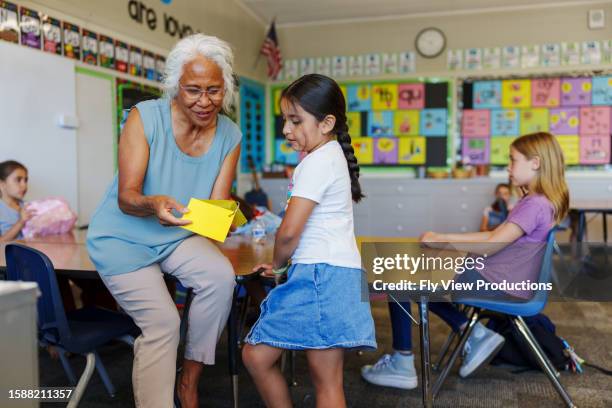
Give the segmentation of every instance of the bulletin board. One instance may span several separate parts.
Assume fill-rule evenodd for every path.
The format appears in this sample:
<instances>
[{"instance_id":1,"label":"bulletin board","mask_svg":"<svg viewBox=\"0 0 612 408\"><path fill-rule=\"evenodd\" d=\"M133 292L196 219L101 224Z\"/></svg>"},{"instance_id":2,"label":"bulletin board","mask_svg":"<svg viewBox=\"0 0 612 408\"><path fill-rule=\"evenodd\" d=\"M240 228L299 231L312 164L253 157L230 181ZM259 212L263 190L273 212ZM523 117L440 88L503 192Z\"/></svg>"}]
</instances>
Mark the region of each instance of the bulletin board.
<instances>
[{"instance_id":1,"label":"bulletin board","mask_svg":"<svg viewBox=\"0 0 612 408\"><path fill-rule=\"evenodd\" d=\"M158 88L146 85L137 82L116 78L116 84L117 90L116 95L117 99L118 135L120 135L123 125L129 113L129 110L138 103L142 101L159 98L161 95L161 90Z\"/></svg>"},{"instance_id":2,"label":"bulletin board","mask_svg":"<svg viewBox=\"0 0 612 408\"><path fill-rule=\"evenodd\" d=\"M261 172L265 159L265 140L264 136L265 122L265 86L255 81L241 77L240 80L240 125L243 136L241 147L241 169L242 173L246 173L250 172L250 167L247 159L250 155L257 172Z\"/></svg>"},{"instance_id":3,"label":"bulletin board","mask_svg":"<svg viewBox=\"0 0 612 408\"><path fill-rule=\"evenodd\" d=\"M385 168L413 166L446 167L452 146L450 134L451 85L448 80L429 79L420 81L395 80L339 83L347 103L347 118L353 146L360 166ZM273 126L273 162L284 164L297 164L299 157L285 141L282 133L283 121L280 109L280 97L283 87L278 86L271 89L272 93L270 112Z\"/></svg>"},{"instance_id":4,"label":"bulletin board","mask_svg":"<svg viewBox=\"0 0 612 408\"><path fill-rule=\"evenodd\" d=\"M505 79L467 80L461 84L463 106L458 112L460 117L461 155L464 164L477 164L506 165L508 161L509 147L512 141L520 135L541 131L548 132L556 136L563 150L566 164L570 166L603 166L611 163L612 120L612 74L572 76L562 75Z\"/></svg>"}]
</instances>

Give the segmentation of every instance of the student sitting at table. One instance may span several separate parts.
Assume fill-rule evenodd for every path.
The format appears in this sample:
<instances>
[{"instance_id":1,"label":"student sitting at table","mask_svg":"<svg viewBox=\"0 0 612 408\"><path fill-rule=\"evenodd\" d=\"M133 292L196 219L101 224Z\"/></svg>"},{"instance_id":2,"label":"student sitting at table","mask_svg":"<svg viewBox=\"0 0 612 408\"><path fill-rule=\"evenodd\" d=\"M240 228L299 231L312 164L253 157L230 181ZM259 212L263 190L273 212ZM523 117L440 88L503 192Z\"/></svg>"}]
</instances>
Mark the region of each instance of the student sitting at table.
<instances>
[{"instance_id":1,"label":"student sitting at table","mask_svg":"<svg viewBox=\"0 0 612 408\"><path fill-rule=\"evenodd\" d=\"M294 150L308 153L294 171L286 213L276 235L273 265L259 265L254 269L264 268L264 274L270 276L283 273L285 264L291 259L291 265L287 271L287 282L273 289L261 305L261 316L248 335L243 352L243 361L252 377L267 407L291 407L292 403L287 384L276 362L284 349L305 350L316 393L317 407L346 407L343 385L343 368L344 348L376 348L374 326L369 303L362 301L361 283L364 276L354 234L352 201L359 202L363 196L359 182L359 168L348 131L345 100L338 84L328 77L314 74L303 76L283 90L280 104L284 119L283 134Z\"/></svg>"},{"instance_id":2,"label":"student sitting at table","mask_svg":"<svg viewBox=\"0 0 612 408\"><path fill-rule=\"evenodd\" d=\"M458 234L446 234L427 232L421 236L421 241L428 246L437 247L449 243L457 245L468 244L472 253L482 255L479 251L485 251L489 254L484 268L479 272L474 269L468 270L455 279L459 282L474 282L482 280L488 283L538 281L544 245L549 231L567 215L569 204L569 195L564 176L564 159L560 146L553 135L541 132L518 137L511 145L509 170L511 182L522 192L522 197L514 207L505 221L492 231ZM373 384L403 388L416 388L416 375L413 358L410 352L410 319L398 305L390 305L395 352L391 355L384 355L376 364L362 367L362 377ZM503 345L505 338L477 322L464 348L464 359L459 372L462 378L468 377L493 358ZM467 317L451 303L432 302L429 309L439 316L457 333L467 326ZM479 290L464 294L472 297L519 300L523 301L531 296L532 292L527 290L511 290L507 291ZM404 309L409 311L409 303L401 303ZM487 244L477 248L479 243Z\"/></svg>"},{"instance_id":3,"label":"student sitting at table","mask_svg":"<svg viewBox=\"0 0 612 408\"><path fill-rule=\"evenodd\" d=\"M8 242L23 237L22 230L28 220L34 215L33 211L27 209L23 201L28 189L28 172L26 167L22 164L13 160L8 160L0 163L0 191L1 195L0 204L0 242Z\"/></svg>"},{"instance_id":4,"label":"student sitting at table","mask_svg":"<svg viewBox=\"0 0 612 408\"><path fill-rule=\"evenodd\" d=\"M480 229L481 232L494 230L499 225L504 222L513 206L513 203L511 202L512 194L510 185L506 183L499 183L495 189L495 200L491 205L486 207L482 217Z\"/></svg>"}]
</instances>

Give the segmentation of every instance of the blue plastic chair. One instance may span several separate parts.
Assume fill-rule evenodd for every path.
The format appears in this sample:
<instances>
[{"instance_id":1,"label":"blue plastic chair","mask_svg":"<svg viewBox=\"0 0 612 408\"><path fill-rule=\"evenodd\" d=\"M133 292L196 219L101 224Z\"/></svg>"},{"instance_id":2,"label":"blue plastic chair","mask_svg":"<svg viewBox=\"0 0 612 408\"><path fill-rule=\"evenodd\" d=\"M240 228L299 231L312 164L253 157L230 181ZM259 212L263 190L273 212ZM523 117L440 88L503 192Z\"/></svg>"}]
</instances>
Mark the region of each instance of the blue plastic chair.
<instances>
[{"instance_id":1,"label":"blue plastic chair","mask_svg":"<svg viewBox=\"0 0 612 408\"><path fill-rule=\"evenodd\" d=\"M38 324L38 339L41 346L52 346L57 348L64 369L72 386L76 386L68 406L77 406L93 373L94 366L100 376L109 395L114 398L115 389L96 350L112 340L121 340L133 346L135 336L139 335L139 330L130 317L124 314L94 307L82 308L69 313L65 312L54 269L48 257L41 252L20 244L10 244L5 247L8 280L37 282L41 294L37 303ZM84 355L87 361L85 369L78 382L66 356L66 352Z\"/></svg>"},{"instance_id":2,"label":"blue plastic chair","mask_svg":"<svg viewBox=\"0 0 612 408\"><path fill-rule=\"evenodd\" d=\"M466 327L462 332L458 344L451 355L448 362L442 370L433 387L433 395L436 396L463 348L483 310L507 315L511 322L522 336L533 353L542 369L568 407L575 407L569 395L559 380L560 375L553 366L524 321L523 317L533 316L541 312L545 307L549 292L545 290L537 290L531 300L523 302L514 302L506 300L490 300L461 298L460 303L474 308ZM539 283L551 283L553 252L556 244L555 239L556 227L549 231L539 276Z\"/></svg>"}]
</instances>

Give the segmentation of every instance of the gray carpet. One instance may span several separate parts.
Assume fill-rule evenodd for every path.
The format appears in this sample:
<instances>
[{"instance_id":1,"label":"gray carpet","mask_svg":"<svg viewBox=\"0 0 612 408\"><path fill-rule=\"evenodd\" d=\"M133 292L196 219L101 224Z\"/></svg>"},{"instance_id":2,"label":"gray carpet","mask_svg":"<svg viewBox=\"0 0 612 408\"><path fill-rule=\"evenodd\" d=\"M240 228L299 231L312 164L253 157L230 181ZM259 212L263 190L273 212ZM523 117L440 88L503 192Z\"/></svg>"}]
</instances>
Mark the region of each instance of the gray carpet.
<instances>
[{"instance_id":1,"label":"gray carpet","mask_svg":"<svg viewBox=\"0 0 612 408\"><path fill-rule=\"evenodd\" d=\"M544 374L535 371L515 374L512 369L489 366L484 368L469 379L460 379L454 369L435 403L436 407L558 407L564 406ZM551 303L545 311L557 325L558 333L572 344L580 356L589 361L612 368L612 303ZM374 362L382 352L391 350L391 334L386 304L376 302L373 307L380 351L359 355L355 352L347 352L345 367L345 389L349 407L396 407L417 406L421 404L420 388L408 391L377 387L367 384L360 378L359 371L361 365ZM94 374L82 401L81 407L133 407L131 384L132 353L128 346L118 343L107 346L99 352L117 389L117 395L113 399L107 395L98 376ZM579 407L612 407L612 377L606 376L588 367L584 374L562 373L561 380ZM200 383L201 407L231 407L230 381L227 373L226 342L224 337L218 351L218 361L216 366L207 368ZM299 385L291 389L295 407L315 407L313 388L309 381L304 353L297 353L297 376ZM46 352L40 351L40 386L66 386L66 379L59 361L51 360ZM240 376L240 407L263 407L255 388L247 373L242 368ZM432 317L432 353L434 358L446 337L448 328L436 317ZM82 357L74 356L71 361L75 370L82 370L85 361ZM418 329L413 329L416 347L415 352L418 356ZM61 404L43 404L42 406L61 406ZM419 362L416 370L420 372Z\"/></svg>"}]
</instances>

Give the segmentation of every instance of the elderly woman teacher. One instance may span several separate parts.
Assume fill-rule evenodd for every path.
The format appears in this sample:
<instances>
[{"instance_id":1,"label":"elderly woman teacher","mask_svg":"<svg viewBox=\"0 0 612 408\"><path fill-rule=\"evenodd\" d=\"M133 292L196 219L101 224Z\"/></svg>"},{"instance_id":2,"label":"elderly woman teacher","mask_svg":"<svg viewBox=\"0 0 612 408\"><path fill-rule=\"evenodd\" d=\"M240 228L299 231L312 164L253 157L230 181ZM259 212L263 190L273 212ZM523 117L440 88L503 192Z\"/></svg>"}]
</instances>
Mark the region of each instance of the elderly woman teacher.
<instances>
[{"instance_id":1,"label":"elderly woman teacher","mask_svg":"<svg viewBox=\"0 0 612 408\"><path fill-rule=\"evenodd\" d=\"M210 240L178 227L190 222L179 218L190 198L228 199L240 150L241 133L236 125L219 112L229 107L234 97L233 56L228 44L214 37L196 34L177 42L167 58L163 98L139 103L130 112L120 138L118 173L94 215L90 224L87 242L89 253L102 279L121 307L131 316L143 333L135 341L132 379L136 407L172 407L176 360L179 337L179 315L163 279L162 272L175 276L185 286L194 289L194 297L189 314L189 327L183 368L177 391L183 407L197 406L197 384L204 364L214 364L216 344L229 315L234 285L234 273L230 262Z\"/></svg>"}]
</instances>

